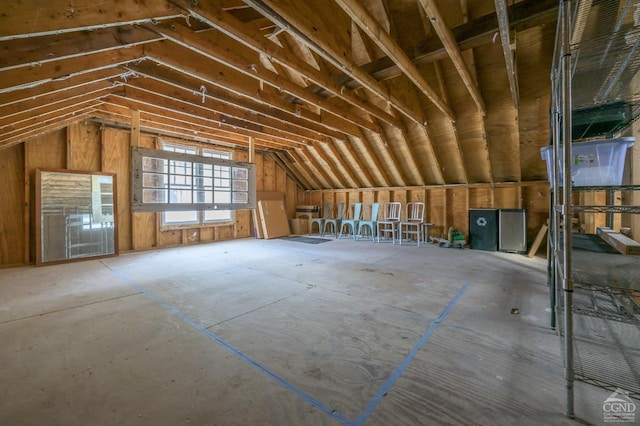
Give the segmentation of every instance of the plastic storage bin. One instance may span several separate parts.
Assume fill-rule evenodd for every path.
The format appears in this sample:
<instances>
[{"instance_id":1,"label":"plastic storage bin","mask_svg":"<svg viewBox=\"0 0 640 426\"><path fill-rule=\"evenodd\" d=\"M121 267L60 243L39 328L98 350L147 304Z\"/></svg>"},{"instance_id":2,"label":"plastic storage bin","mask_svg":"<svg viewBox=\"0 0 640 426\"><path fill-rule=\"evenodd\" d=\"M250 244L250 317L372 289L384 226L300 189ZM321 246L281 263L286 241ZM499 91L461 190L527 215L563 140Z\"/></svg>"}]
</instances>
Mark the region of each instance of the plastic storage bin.
<instances>
[{"instance_id":1,"label":"plastic storage bin","mask_svg":"<svg viewBox=\"0 0 640 426\"><path fill-rule=\"evenodd\" d=\"M572 167L572 185L578 187L585 186L614 186L621 185L627 149L634 144L635 138L631 137L620 138L574 143L572 153L573 162ZM554 179L553 146L541 147L542 160L546 160L548 177L551 186L553 186ZM562 187L564 160L561 156L559 168L561 168L560 184Z\"/></svg>"}]
</instances>

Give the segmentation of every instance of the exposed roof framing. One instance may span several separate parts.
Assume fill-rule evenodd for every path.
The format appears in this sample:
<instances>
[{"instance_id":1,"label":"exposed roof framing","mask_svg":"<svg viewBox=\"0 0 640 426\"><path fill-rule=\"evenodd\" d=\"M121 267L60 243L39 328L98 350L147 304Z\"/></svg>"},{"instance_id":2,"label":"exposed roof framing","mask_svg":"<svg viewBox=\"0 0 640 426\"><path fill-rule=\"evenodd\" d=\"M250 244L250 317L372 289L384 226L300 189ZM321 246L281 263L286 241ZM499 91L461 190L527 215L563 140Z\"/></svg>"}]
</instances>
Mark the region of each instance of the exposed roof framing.
<instances>
[{"instance_id":1,"label":"exposed roof framing","mask_svg":"<svg viewBox=\"0 0 640 426\"><path fill-rule=\"evenodd\" d=\"M442 16L434 0L417 0L429 17L435 31L438 35L444 46L447 53L454 64L461 78L481 113L486 116L486 108L485 103L478 87L467 67L462 56L460 49L450 29L444 21Z\"/></svg>"},{"instance_id":2,"label":"exposed roof framing","mask_svg":"<svg viewBox=\"0 0 640 426\"><path fill-rule=\"evenodd\" d=\"M515 67L514 55L512 51L510 35L509 17L508 17L506 0L495 0L496 11L498 19L500 33L507 72L511 93L515 109L518 109L519 101L516 70Z\"/></svg>"},{"instance_id":3,"label":"exposed roof framing","mask_svg":"<svg viewBox=\"0 0 640 426\"><path fill-rule=\"evenodd\" d=\"M554 45L546 41L555 26L558 0L293 0L120 0L108 4L87 0L40 0L36 2L0 1L0 150L86 119L124 129L137 125L145 133L246 148L251 139L256 149L270 153L303 189L339 189L473 183L545 178L544 164L519 164L521 149L529 153L547 143L546 130L534 131L513 120L524 112L545 113L548 68ZM517 70L513 54L515 47L527 67ZM545 123L544 119L534 118L525 123ZM521 143L520 131L531 136Z\"/></svg>"}]
</instances>

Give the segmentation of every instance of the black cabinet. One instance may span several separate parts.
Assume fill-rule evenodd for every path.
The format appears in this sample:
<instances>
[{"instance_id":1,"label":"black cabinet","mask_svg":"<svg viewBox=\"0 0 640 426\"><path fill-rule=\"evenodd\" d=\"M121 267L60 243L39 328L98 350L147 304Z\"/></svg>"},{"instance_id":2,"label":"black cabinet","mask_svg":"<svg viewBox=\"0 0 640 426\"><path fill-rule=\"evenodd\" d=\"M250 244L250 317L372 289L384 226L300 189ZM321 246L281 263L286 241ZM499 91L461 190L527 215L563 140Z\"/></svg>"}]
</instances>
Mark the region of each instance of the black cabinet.
<instances>
[{"instance_id":1,"label":"black cabinet","mask_svg":"<svg viewBox=\"0 0 640 426\"><path fill-rule=\"evenodd\" d=\"M498 251L498 209L469 209L469 227L470 245L471 249L494 251Z\"/></svg>"}]
</instances>

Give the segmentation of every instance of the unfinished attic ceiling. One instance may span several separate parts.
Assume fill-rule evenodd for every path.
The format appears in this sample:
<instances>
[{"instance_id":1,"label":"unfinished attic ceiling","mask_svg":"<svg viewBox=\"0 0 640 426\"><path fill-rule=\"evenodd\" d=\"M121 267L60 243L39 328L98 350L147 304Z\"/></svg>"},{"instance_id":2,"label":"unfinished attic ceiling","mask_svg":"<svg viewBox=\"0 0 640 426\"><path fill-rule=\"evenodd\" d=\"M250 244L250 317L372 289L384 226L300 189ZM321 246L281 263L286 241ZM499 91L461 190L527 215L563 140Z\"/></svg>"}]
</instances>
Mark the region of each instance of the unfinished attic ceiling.
<instances>
[{"instance_id":1,"label":"unfinished attic ceiling","mask_svg":"<svg viewBox=\"0 0 640 426\"><path fill-rule=\"evenodd\" d=\"M0 149L85 119L95 119L107 125L128 128L138 113L142 131L247 148L252 140L256 149L274 152L307 189L516 182L545 179L545 165L539 158L539 148L548 144L549 77L558 0L286 0L177 0L165 1L25 0L0 3Z\"/></svg>"}]
</instances>

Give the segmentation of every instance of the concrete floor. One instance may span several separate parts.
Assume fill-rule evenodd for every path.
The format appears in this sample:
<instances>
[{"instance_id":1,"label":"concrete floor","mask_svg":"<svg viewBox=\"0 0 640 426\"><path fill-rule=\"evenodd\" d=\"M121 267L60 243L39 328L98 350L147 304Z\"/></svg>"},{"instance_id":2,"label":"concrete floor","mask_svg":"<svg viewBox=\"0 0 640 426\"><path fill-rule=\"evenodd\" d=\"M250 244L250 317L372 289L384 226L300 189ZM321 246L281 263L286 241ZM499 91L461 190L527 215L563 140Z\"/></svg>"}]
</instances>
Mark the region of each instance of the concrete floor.
<instances>
[{"instance_id":1,"label":"concrete floor","mask_svg":"<svg viewBox=\"0 0 640 426\"><path fill-rule=\"evenodd\" d=\"M0 270L0 425L306 425L341 424L392 425L469 424L478 425L579 424L564 417L565 400L560 341L550 328L545 259L510 254L441 248L374 244L369 241L336 240L315 245L291 241L249 239L123 255L119 257L61 265ZM602 403L612 392L578 382L576 386L576 413L581 424L603 424Z\"/></svg>"}]
</instances>

